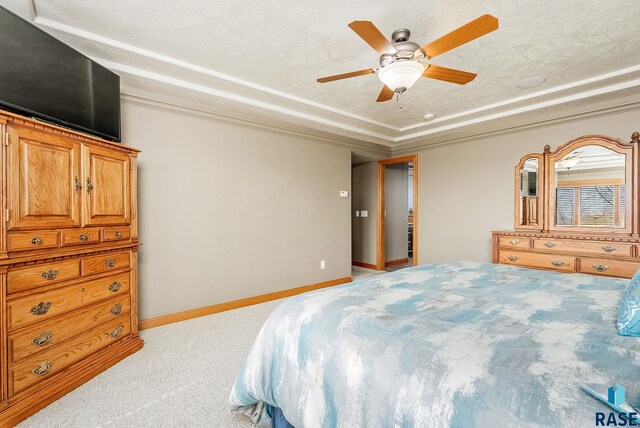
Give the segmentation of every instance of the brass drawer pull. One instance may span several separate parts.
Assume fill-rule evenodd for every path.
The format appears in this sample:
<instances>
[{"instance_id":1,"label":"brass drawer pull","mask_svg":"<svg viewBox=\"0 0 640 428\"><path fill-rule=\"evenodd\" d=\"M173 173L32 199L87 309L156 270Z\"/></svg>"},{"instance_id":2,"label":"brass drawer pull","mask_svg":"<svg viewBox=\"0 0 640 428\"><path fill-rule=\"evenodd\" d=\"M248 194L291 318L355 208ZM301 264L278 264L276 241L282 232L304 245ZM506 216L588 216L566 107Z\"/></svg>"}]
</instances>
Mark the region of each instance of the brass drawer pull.
<instances>
[{"instance_id":1,"label":"brass drawer pull","mask_svg":"<svg viewBox=\"0 0 640 428\"><path fill-rule=\"evenodd\" d=\"M124 327L118 327L110 333L110 336L114 338L115 338L119 337L124 329L122 328Z\"/></svg>"},{"instance_id":2,"label":"brass drawer pull","mask_svg":"<svg viewBox=\"0 0 640 428\"><path fill-rule=\"evenodd\" d=\"M30 312L34 315L38 316L46 314L52 306L52 302L41 302L36 306L31 308Z\"/></svg>"},{"instance_id":3,"label":"brass drawer pull","mask_svg":"<svg viewBox=\"0 0 640 428\"><path fill-rule=\"evenodd\" d=\"M53 366L53 362L51 361L47 361L45 362L41 362L40 365L32 370L32 373L37 376L41 376L45 375L50 372Z\"/></svg>"},{"instance_id":4,"label":"brass drawer pull","mask_svg":"<svg viewBox=\"0 0 640 428\"><path fill-rule=\"evenodd\" d=\"M602 249L605 252L610 253L615 251L616 249L616 248L609 246L603 246Z\"/></svg>"},{"instance_id":5,"label":"brass drawer pull","mask_svg":"<svg viewBox=\"0 0 640 428\"><path fill-rule=\"evenodd\" d=\"M556 244L552 242L545 242L544 245L548 248L552 248L556 246Z\"/></svg>"},{"instance_id":6,"label":"brass drawer pull","mask_svg":"<svg viewBox=\"0 0 640 428\"><path fill-rule=\"evenodd\" d=\"M37 237L32 238L31 243L34 245L40 245L42 244L42 240L41 238L36 236Z\"/></svg>"},{"instance_id":7,"label":"brass drawer pull","mask_svg":"<svg viewBox=\"0 0 640 428\"><path fill-rule=\"evenodd\" d=\"M82 186L77 176L75 177L74 178L74 183L75 189L76 191L80 191L82 188Z\"/></svg>"},{"instance_id":8,"label":"brass drawer pull","mask_svg":"<svg viewBox=\"0 0 640 428\"><path fill-rule=\"evenodd\" d=\"M122 232L118 231L115 232L115 237L120 238L123 236Z\"/></svg>"},{"instance_id":9,"label":"brass drawer pull","mask_svg":"<svg viewBox=\"0 0 640 428\"><path fill-rule=\"evenodd\" d=\"M608 266L600 264L596 264L592 265L592 267L593 269L599 272L604 272L608 270L609 268Z\"/></svg>"},{"instance_id":10,"label":"brass drawer pull","mask_svg":"<svg viewBox=\"0 0 640 428\"><path fill-rule=\"evenodd\" d=\"M56 270L51 270L51 269L46 272L42 272L41 277L44 279L51 280L55 279L59 272Z\"/></svg>"},{"instance_id":11,"label":"brass drawer pull","mask_svg":"<svg viewBox=\"0 0 640 428\"><path fill-rule=\"evenodd\" d=\"M53 338L53 333L49 332L42 332L40 335L32 340L32 343L37 346L43 346L51 342L52 336Z\"/></svg>"},{"instance_id":12,"label":"brass drawer pull","mask_svg":"<svg viewBox=\"0 0 640 428\"><path fill-rule=\"evenodd\" d=\"M514 239L513 239L510 241L511 245L516 245L521 241Z\"/></svg>"},{"instance_id":13,"label":"brass drawer pull","mask_svg":"<svg viewBox=\"0 0 640 428\"><path fill-rule=\"evenodd\" d=\"M83 241L87 241L88 239L88 235L86 234L82 234L79 236L79 240Z\"/></svg>"},{"instance_id":14,"label":"brass drawer pull","mask_svg":"<svg viewBox=\"0 0 640 428\"><path fill-rule=\"evenodd\" d=\"M110 311L113 315L117 315L121 313L122 309L121 305L119 304L115 304L110 310Z\"/></svg>"},{"instance_id":15,"label":"brass drawer pull","mask_svg":"<svg viewBox=\"0 0 640 428\"><path fill-rule=\"evenodd\" d=\"M119 291L121 287L121 283L117 281L116 281L109 285L109 291L114 292L115 292Z\"/></svg>"},{"instance_id":16,"label":"brass drawer pull","mask_svg":"<svg viewBox=\"0 0 640 428\"><path fill-rule=\"evenodd\" d=\"M565 263L559 260L555 260L551 261L551 264L556 267L561 267L565 265Z\"/></svg>"},{"instance_id":17,"label":"brass drawer pull","mask_svg":"<svg viewBox=\"0 0 640 428\"><path fill-rule=\"evenodd\" d=\"M105 266L110 267L114 267L116 265L116 261L113 259L108 259L104 261Z\"/></svg>"},{"instance_id":18,"label":"brass drawer pull","mask_svg":"<svg viewBox=\"0 0 640 428\"><path fill-rule=\"evenodd\" d=\"M87 193L90 193L93 189L94 187L89 178L87 178L87 183L86 185L87 189Z\"/></svg>"},{"instance_id":19,"label":"brass drawer pull","mask_svg":"<svg viewBox=\"0 0 640 428\"><path fill-rule=\"evenodd\" d=\"M519 260L519 257L515 256L508 256L507 259L512 262L517 262L515 261Z\"/></svg>"}]
</instances>

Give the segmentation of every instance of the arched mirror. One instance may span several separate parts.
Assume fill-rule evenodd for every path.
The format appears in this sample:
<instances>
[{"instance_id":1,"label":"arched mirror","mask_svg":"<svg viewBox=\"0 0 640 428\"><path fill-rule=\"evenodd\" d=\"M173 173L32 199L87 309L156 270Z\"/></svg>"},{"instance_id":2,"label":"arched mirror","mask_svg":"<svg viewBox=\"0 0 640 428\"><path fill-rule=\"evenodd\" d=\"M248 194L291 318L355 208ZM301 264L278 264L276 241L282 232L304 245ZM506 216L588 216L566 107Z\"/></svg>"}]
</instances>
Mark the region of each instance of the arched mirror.
<instances>
[{"instance_id":1,"label":"arched mirror","mask_svg":"<svg viewBox=\"0 0 640 428\"><path fill-rule=\"evenodd\" d=\"M541 230L543 225L543 202L542 191L543 193L544 161L543 156L539 154L531 154L522 158L520 162L516 167L515 197L516 201L514 217L514 224L516 228L522 229Z\"/></svg>"},{"instance_id":2,"label":"arched mirror","mask_svg":"<svg viewBox=\"0 0 640 428\"><path fill-rule=\"evenodd\" d=\"M631 223L631 204L627 202L632 199L631 186L631 171L632 149L618 144L612 141L586 141L568 145L549 157L550 191L550 227L555 230L569 229L574 230L613 232L629 232Z\"/></svg>"}]
</instances>

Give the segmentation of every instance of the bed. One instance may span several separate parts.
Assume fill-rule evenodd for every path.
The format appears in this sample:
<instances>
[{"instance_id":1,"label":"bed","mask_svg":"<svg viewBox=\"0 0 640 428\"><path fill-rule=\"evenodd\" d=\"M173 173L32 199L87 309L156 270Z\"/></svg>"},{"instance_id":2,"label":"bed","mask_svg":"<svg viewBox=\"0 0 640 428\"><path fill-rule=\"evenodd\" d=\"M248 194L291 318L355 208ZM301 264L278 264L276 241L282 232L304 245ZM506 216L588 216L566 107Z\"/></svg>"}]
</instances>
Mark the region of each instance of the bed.
<instances>
[{"instance_id":1,"label":"bed","mask_svg":"<svg viewBox=\"0 0 640 428\"><path fill-rule=\"evenodd\" d=\"M248 415L257 426L270 427L273 419L299 427L573 426L594 426L596 414L613 411L607 404L607 388L617 382L626 389L626 411L634 411L640 402L640 338L618 336L615 326L620 298L629 280L578 274L567 274L469 261L416 267L290 298L277 307L263 326L229 395L232 410Z\"/></svg>"}]
</instances>

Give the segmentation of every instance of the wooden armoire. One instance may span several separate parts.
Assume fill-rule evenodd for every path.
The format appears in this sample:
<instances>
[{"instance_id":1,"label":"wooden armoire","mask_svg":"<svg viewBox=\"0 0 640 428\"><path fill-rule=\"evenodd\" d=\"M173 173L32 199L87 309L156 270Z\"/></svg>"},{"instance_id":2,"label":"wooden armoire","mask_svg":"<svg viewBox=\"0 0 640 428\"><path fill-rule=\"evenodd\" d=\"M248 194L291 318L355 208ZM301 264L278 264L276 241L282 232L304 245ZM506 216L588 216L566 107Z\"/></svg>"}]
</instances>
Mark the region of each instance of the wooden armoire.
<instances>
[{"instance_id":1,"label":"wooden armoire","mask_svg":"<svg viewBox=\"0 0 640 428\"><path fill-rule=\"evenodd\" d=\"M138 334L137 299L137 257L138 243L136 201L136 166L137 150L0 110L0 128L2 145L0 151L0 203L3 220L0 224L0 320L0 426L12 426L142 347L143 343Z\"/></svg>"}]
</instances>

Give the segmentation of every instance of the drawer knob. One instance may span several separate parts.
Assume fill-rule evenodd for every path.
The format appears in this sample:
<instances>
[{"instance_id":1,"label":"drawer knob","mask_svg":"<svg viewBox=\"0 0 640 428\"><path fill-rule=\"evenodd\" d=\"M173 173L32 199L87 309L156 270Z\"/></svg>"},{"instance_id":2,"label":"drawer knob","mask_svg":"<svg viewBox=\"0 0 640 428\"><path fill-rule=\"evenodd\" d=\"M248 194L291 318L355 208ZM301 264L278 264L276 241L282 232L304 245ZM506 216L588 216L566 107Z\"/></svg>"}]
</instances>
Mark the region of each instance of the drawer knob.
<instances>
[{"instance_id":1,"label":"drawer knob","mask_svg":"<svg viewBox=\"0 0 640 428\"><path fill-rule=\"evenodd\" d=\"M593 269L599 272L604 272L608 270L608 266L601 264L595 264L591 266Z\"/></svg>"},{"instance_id":2,"label":"drawer knob","mask_svg":"<svg viewBox=\"0 0 640 428\"><path fill-rule=\"evenodd\" d=\"M116 265L116 261L113 259L108 259L104 261L105 266L110 267L110 268L115 266Z\"/></svg>"},{"instance_id":3,"label":"drawer knob","mask_svg":"<svg viewBox=\"0 0 640 428\"><path fill-rule=\"evenodd\" d=\"M544 245L548 248L552 248L556 246L557 245L553 242L545 242Z\"/></svg>"},{"instance_id":4,"label":"drawer knob","mask_svg":"<svg viewBox=\"0 0 640 428\"><path fill-rule=\"evenodd\" d=\"M49 269L47 272L43 272L41 275L41 276L43 279L52 280L56 278L59 272L57 270L53 270Z\"/></svg>"},{"instance_id":5,"label":"drawer knob","mask_svg":"<svg viewBox=\"0 0 640 428\"><path fill-rule=\"evenodd\" d=\"M34 315L38 316L46 314L52 306L52 302L40 302L38 305L31 308L30 312Z\"/></svg>"},{"instance_id":6,"label":"drawer knob","mask_svg":"<svg viewBox=\"0 0 640 428\"><path fill-rule=\"evenodd\" d=\"M120 304L115 304L110 310L110 312L114 315L120 314L122 310L122 308Z\"/></svg>"},{"instance_id":7,"label":"drawer knob","mask_svg":"<svg viewBox=\"0 0 640 428\"><path fill-rule=\"evenodd\" d=\"M510 241L511 245L516 245L521 241L514 239L513 239Z\"/></svg>"},{"instance_id":8,"label":"drawer knob","mask_svg":"<svg viewBox=\"0 0 640 428\"><path fill-rule=\"evenodd\" d=\"M79 240L83 241L87 241L88 239L88 235L86 234L82 234L79 236Z\"/></svg>"},{"instance_id":9,"label":"drawer knob","mask_svg":"<svg viewBox=\"0 0 640 428\"><path fill-rule=\"evenodd\" d=\"M42 240L41 238L36 236L37 237L32 238L31 243L34 245L40 245L42 244Z\"/></svg>"},{"instance_id":10,"label":"drawer knob","mask_svg":"<svg viewBox=\"0 0 640 428\"><path fill-rule=\"evenodd\" d=\"M40 365L32 370L32 373L37 376L41 376L45 375L50 372L53 366L53 362L51 361L47 361L45 362L41 362Z\"/></svg>"},{"instance_id":11,"label":"drawer knob","mask_svg":"<svg viewBox=\"0 0 640 428\"><path fill-rule=\"evenodd\" d=\"M515 261L519 260L519 257L515 256L508 256L507 259L512 262L517 262Z\"/></svg>"},{"instance_id":12,"label":"drawer knob","mask_svg":"<svg viewBox=\"0 0 640 428\"><path fill-rule=\"evenodd\" d=\"M116 338L120 336L123 330L123 327L120 326L113 330L110 334L111 337Z\"/></svg>"},{"instance_id":13,"label":"drawer knob","mask_svg":"<svg viewBox=\"0 0 640 428\"><path fill-rule=\"evenodd\" d=\"M41 334L32 340L32 343L37 346L43 346L51 342L52 336L53 338L53 333L49 332L42 332Z\"/></svg>"},{"instance_id":14,"label":"drawer knob","mask_svg":"<svg viewBox=\"0 0 640 428\"><path fill-rule=\"evenodd\" d=\"M559 260L555 260L551 261L551 264L556 267L560 267L565 265L565 263Z\"/></svg>"},{"instance_id":15,"label":"drawer knob","mask_svg":"<svg viewBox=\"0 0 640 428\"><path fill-rule=\"evenodd\" d=\"M616 248L609 246L603 246L602 249L604 252L609 253L613 252L617 249Z\"/></svg>"},{"instance_id":16,"label":"drawer knob","mask_svg":"<svg viewBox=\"0 0 640 428\"><path fill-rule=\"evenodd\" d=\"M93 189L94 187L90 180L90 178L87 178L86 183L87 193L90 193Z\"/></svg>"},{"instance_id":17,"label":"drawer knob","mask_svg":"<svg viewBox=\"0 0 640 428\"><path fill-rule=\"evenodd\" d=\"M120 290L121 286L121 283L117 281L115 281L109 286L109 290L112 292L116 292Z\"/></svg>"},{"instance_id":18,"label":"drawer knob","mask_svg":"<svg viewBox=\"0 0 640 428\"><path fill-rule=\"evenodd\" d=\"M118 231L115 232L115 237L119 238L123 236L122 232Z\"/></svg>"}]
</instances>

